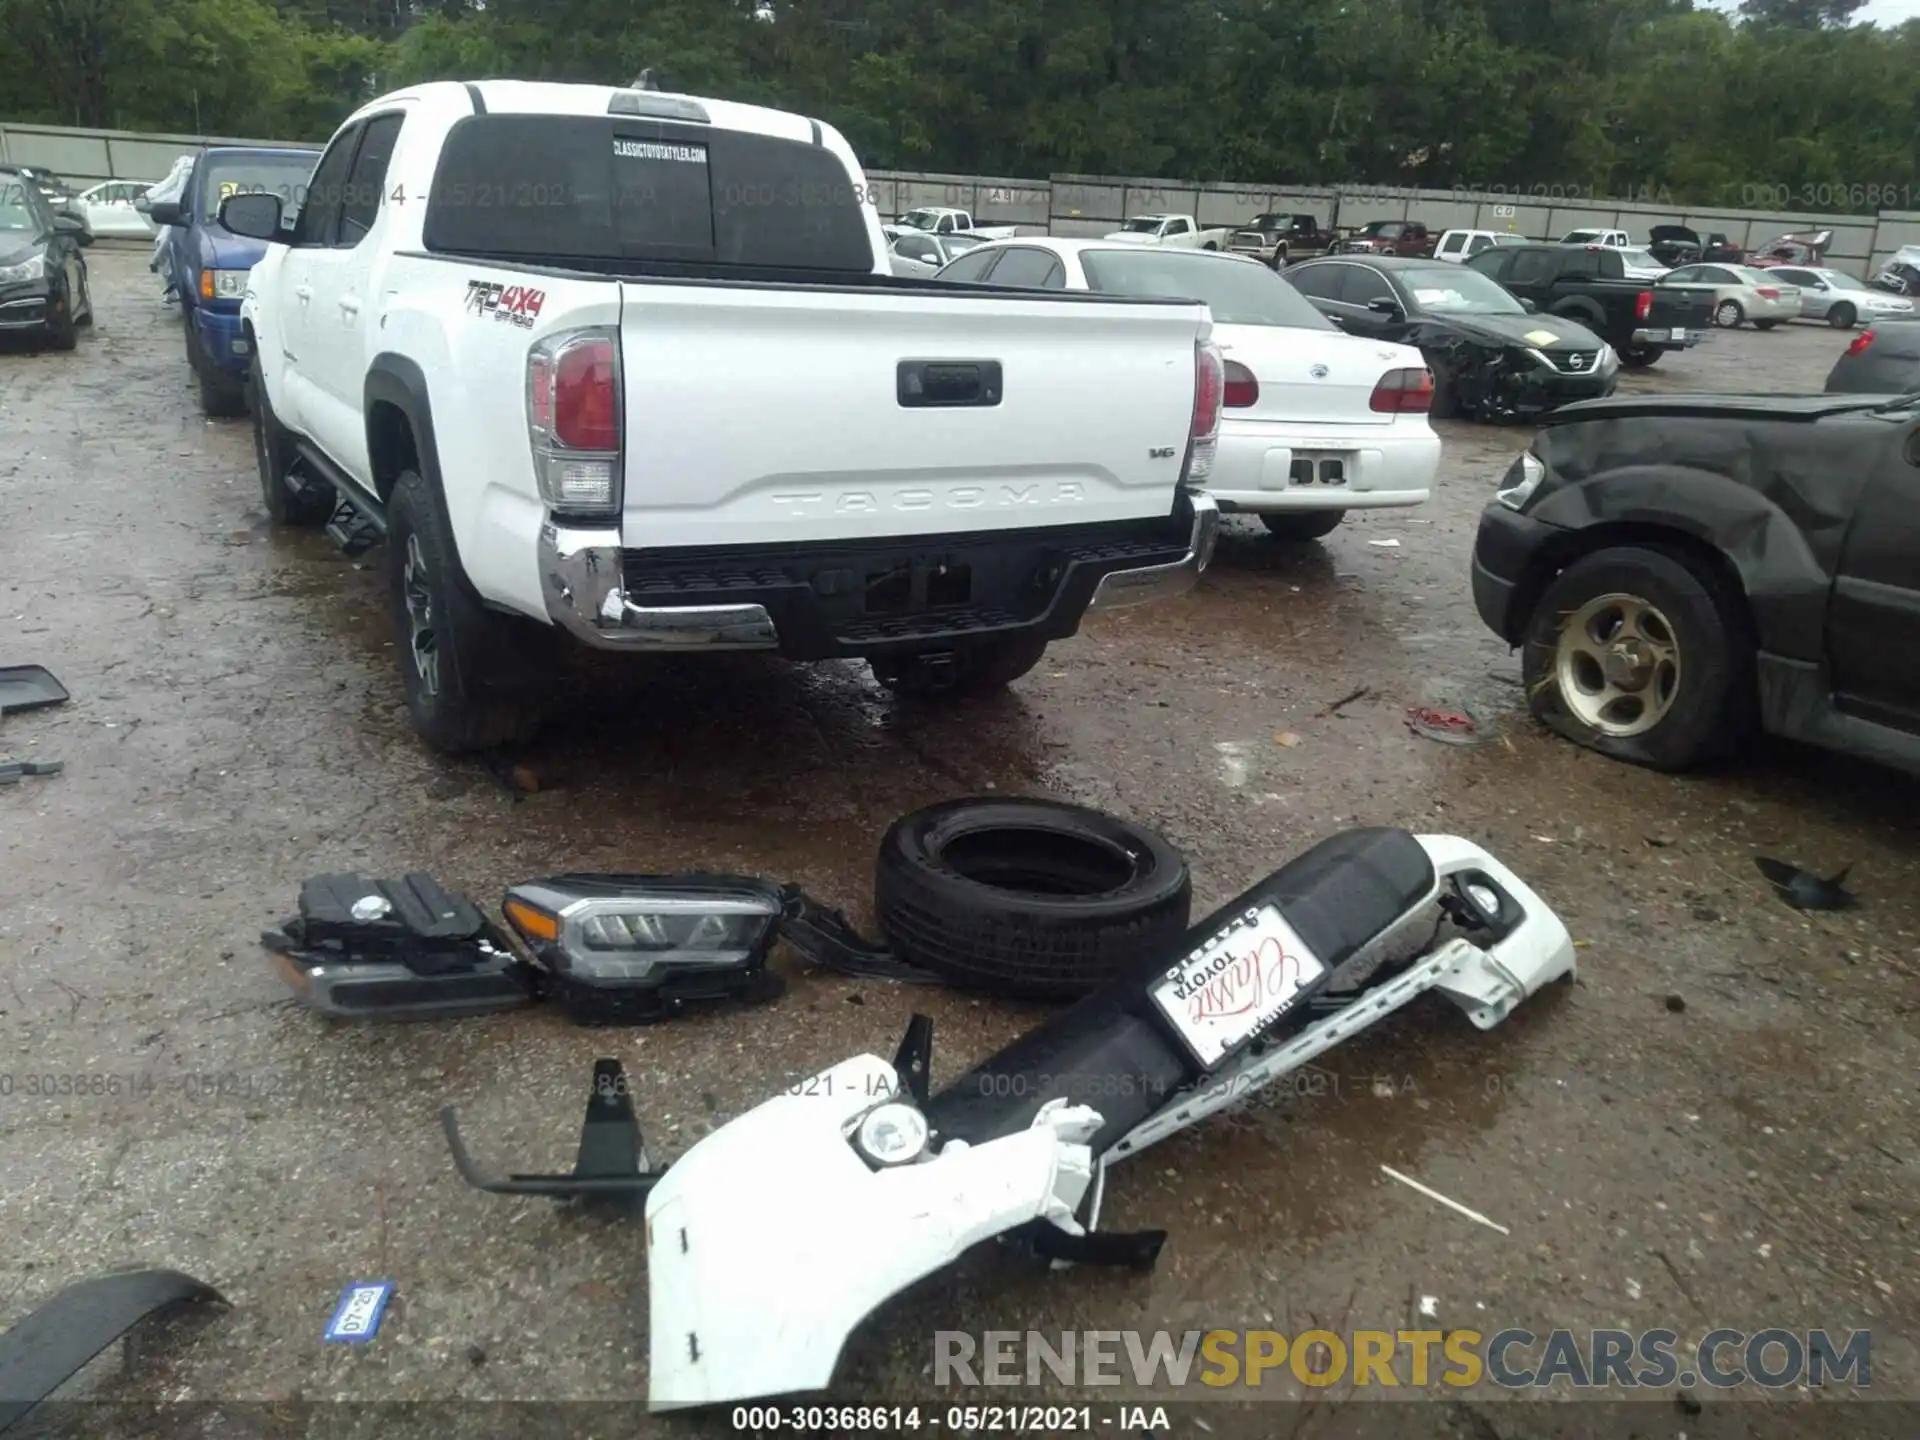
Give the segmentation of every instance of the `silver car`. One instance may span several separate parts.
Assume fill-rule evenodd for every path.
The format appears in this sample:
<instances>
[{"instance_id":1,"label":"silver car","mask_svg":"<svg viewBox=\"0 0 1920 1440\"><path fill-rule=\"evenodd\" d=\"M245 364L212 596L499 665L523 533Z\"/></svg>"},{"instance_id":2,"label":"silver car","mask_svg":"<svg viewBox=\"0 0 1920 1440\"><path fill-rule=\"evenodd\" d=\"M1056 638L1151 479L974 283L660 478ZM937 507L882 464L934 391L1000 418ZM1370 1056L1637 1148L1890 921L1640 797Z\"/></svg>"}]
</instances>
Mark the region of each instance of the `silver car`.
<instances>
[{"instance_id":1,"label":"silver car","mask_svg":"<svg viewBox=\"0 0 1920 1440\"><path fill-rule=\"evenodd\" d=\"M1750 322L1758 329L1769 330L1801 314L1800 289L1763 270L1732 264L1704 263L1676 267L1653 283L1661 287L1675 287L1712 292L1714 325L1731 329Z\"/></svg>"},{"instance_id":2,"label":"silver car","mask_svg":"<svg viewBox=\"0 0 1920 1440\"><path fill-rule=\"evenodd\" d=\"M1834 269L1777 265L1768 267L1768 272L1786 282L1800 287L1802 318L1823 319L1836 328L1849 329L1863 319L1870 321L1880 318L1911 318L1915 312L1914 300L1870 286L1856 277Z\"/></svg>"},{"instance_id":3,"label":"silver car","mask_svg":"<svg viewBox=\"0 0 1920 1440\"><path fill-rule=\"evenodd\" d=\"M907 261L907 267L894 263L894 273L931 276L960 254L983 241L975 236L939 235L922 232L905 227L892 227L889 234L891 255L894 261Z\"/></svg>"}]
</instances>

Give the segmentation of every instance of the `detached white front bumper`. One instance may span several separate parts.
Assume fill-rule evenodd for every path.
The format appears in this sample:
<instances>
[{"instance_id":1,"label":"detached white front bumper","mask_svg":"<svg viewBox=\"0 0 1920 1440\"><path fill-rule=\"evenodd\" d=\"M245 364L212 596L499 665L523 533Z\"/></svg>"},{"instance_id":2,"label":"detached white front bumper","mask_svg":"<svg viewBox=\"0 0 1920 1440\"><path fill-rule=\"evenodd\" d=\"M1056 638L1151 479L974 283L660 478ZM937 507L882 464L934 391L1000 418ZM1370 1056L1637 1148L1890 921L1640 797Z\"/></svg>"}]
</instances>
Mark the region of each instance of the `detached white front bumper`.
<instances>
[{"instance_id":1,"label":"detached white front bumper","mask_svg":"<svg viewBox=\"0 0 1920 1440\"><path fill-rule=\"evenodd\" d=\"M801 1083L706 1137L668 1170L648 1196L647 1223L651 1333L650 1407L663 1410L825 1389L848 1335L876 1306L982 1241L1040 1220L1071 1236L1086 1233L1077 1214L1093 1189L1086 1226L1095 1225L1106 1166L1226 1108L1433 989L1447 996L1482 1030L1498 1025L1526 998L1575 969L1575 951L1565 926L1535 893L1482 848L1454 836L1414 836L1432 863L1433 887L1378 939L1420 923L1446 897L1472 904L1489 922L1481 943L1455 938L1425 953L1268 1049L1255 1045L1227 1054L1098 1156L1089 1145L1104 1122L1090 1107L1048 1100L1028 1127L976 1145L937 1136L922 1161L876 1171L848 1139L869 1110L909 1099L896 1066L871 1054L855 1057Z\"/></svg>"},{"instance_id":2,"label":"detached white front bumper","mask_svg":"<svg viewBox=\"0 0 1920 1440\"><path fill-rule=\"evenodd\" d=\"M650 1409L663 1410L825 1388L847 1336L880 1303L982 1241L1043 1216L1069 1227L1091 1183L1094 1160L1086 1143L1100 1121L1086 1109L1057 1108L1028 1131L975 1147L951 1144L929 1162L876 1171L853 1149L846 1132L861 1115L899 1096L900 1082L892 1063L863 1054L817 1075L707 1136L669 1169L647 1199L647 1236L650 1300Z\"/></svg>"}]
</instances>

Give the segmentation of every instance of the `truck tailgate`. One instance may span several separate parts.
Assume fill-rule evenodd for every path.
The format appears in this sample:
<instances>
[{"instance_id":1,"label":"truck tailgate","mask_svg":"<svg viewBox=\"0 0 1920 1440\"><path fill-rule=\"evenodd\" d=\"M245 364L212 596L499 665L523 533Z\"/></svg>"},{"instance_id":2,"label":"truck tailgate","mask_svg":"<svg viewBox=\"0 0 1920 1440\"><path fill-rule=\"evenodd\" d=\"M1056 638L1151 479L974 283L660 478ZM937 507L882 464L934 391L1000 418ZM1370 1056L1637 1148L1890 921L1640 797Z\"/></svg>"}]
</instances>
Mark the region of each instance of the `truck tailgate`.
<instances>
[{"instance_id":1,"label":"truck tailgate","mask_svg":"<svg viewBox=\"0 0 1920 1440\"><path fill-rule=\"evenodd\" d=\"M1652 285L1653 305L1646 324L1651 327L1683 328L1689 330L1704 330L1712 327L1715 291L1711 285L1698 288L1676 285Z\"/></svg>"},{"instance_id":2,"label":"truck tailgate","mask_svg":"<svg viewBox=\"0 0 1920 1440\"><path fill-rule=\"evenodd\" d=\"M1104 522L1169 515L1185 456L1194 396L1194 345L1208 321L1199 304L1032 299L975 292L631 282L622 283L621 365L625 396L624 532L629 548L653 548L935 534ZM998 363L1001 378L995 403L903 404L903 378L925 362Z\"/></svg>"}]
</instances>

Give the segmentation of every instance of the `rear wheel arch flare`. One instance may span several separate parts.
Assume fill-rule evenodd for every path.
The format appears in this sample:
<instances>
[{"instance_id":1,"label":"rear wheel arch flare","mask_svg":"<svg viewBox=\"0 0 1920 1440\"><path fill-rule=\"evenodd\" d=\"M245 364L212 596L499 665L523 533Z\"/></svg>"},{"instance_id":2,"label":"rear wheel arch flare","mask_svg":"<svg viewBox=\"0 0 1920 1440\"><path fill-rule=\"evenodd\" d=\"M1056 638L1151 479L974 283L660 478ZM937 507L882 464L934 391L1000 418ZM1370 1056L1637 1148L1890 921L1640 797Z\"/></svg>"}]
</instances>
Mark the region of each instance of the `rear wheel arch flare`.
<instances>
[{"instance_id":1,"label":"rear wheel arch flare","mask_svg":"<svg viewBox=\"0 0 1920 1440\"><path fill-rule=\"evenodd\" d=\"M377 356L370 366L362 392L371 475L379 499L388 501L401 473L410 468L419 470L444 508L441 475L434 435L431 404L424 373L416 362L404 356L388 353Z\"/></svg>"}]
</instances>

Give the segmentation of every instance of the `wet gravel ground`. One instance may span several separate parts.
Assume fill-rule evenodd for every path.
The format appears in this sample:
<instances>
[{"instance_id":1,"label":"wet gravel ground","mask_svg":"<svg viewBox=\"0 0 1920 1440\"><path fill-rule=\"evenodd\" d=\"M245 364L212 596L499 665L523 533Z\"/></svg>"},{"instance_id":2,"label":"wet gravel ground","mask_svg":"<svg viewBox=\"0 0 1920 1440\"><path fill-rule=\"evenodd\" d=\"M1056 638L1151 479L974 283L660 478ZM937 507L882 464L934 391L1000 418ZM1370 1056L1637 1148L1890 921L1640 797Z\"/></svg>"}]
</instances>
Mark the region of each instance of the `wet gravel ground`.
<instances>
[{"instance_id":1,"label":"wet gravel ground","mask_svg":"<svg viewBox=\"0 0 1920 1440\"><path fill-rule=\"evenodd\" d=\"M126 1374L103 1360L81 1389L122 1400L233 1401L223 1418L174 1409L136 1433L443 1433L725 1433L727 1423L580 1410L514 1412L486 1401L638 1401L646 1385L642 1227L470 1191L450 1167L435 1112L458 1102L473 1147L493 1168L566 1169L592 1059L625 1061L654 1153L668 1155L790 1081L864 1049L890 1054L913 1007L934 1014L936 1084L1034 1023L1037 1011L800 972L776 1004L641 1030L587 1032L542 1013L400 1028L336 1028L294 1008L256 942L314 872L424 870L491 903L507 883L567 869L729 869L794 881L867 920L874 848L887 822L913 806L968 793L1051 795L1114 810L1163 829L1191 858L1199 915L1331 831L1371 823L1455 832L1488 845L1557 907L1578 939L1581 975L1484 1035L1436 1000L1330 1054L1326 1068L1115 1170L1104 1225L1172 1231L1156 1271L1032 1274L991 1248L882 1309L843 1356L836 1400L1009 1401L1035 1393L933 1390L934 1329L1471 1328L1872 1329L1874 1394L1920 1400L1913 1335L1920 1287L1920 1038L1920 786L1844 759L1778 745L1713 776L1666 778L1582 752L1532 727L1521 710L1516 661L1473 614L1466 569L1478 512L1529 431L1449 422L1438 498L1422 511L1354 517L1325 543L1284 547L1241 520L1190 599L1093 621L1004 699L950 714L901 711L854 664L800 668L748 657L659 667L598 695L515 760L532 793L422 749L405 721L377 569L265 523L246 424L202 419L183 365L178 323L134 250L95 255L98 322L73 355L0 349L0 663L47 663L74 701L0 724L0 756L65 761L65 774L0 789L0 1321L10 1322L69 1282L117 1265L175 1266L218 1285L234 1309L151 1338ZM1823 326L1729 334L1626 382L1634 390L1817 389L1843 339ZM1705 1390L1703 1417L1658 1390L1606 1434L1915 1433L1911 1408L1787 1409ZM1388 1423L1395 1435L1530 1436L1603 1415L1433 1387ZM1347 1385L1311 1390L1287 1378L1270 1389L1311 1406L1190 1407L1174 1417L1179 1434L1331 1434L1355 1422ZM1852 874L1859 910L1806 916L1774 901L1751 864L1756 853ZM400 1288L376 1342L326 1346L320 1334L346 1282L380 1277ZM1407 707L1437 702L1479 709L1496 738L1460 749L1409 734ZM1510 1228L1479 1227L1380 1174L1388 1164ZM768 1173L767 1224L809 1223ZM335 1400L441 1402L412 1412L299 1407ZM101 1412L52 1410L53 1427L108 1434Z\"/></svg>"}]
</instances>

